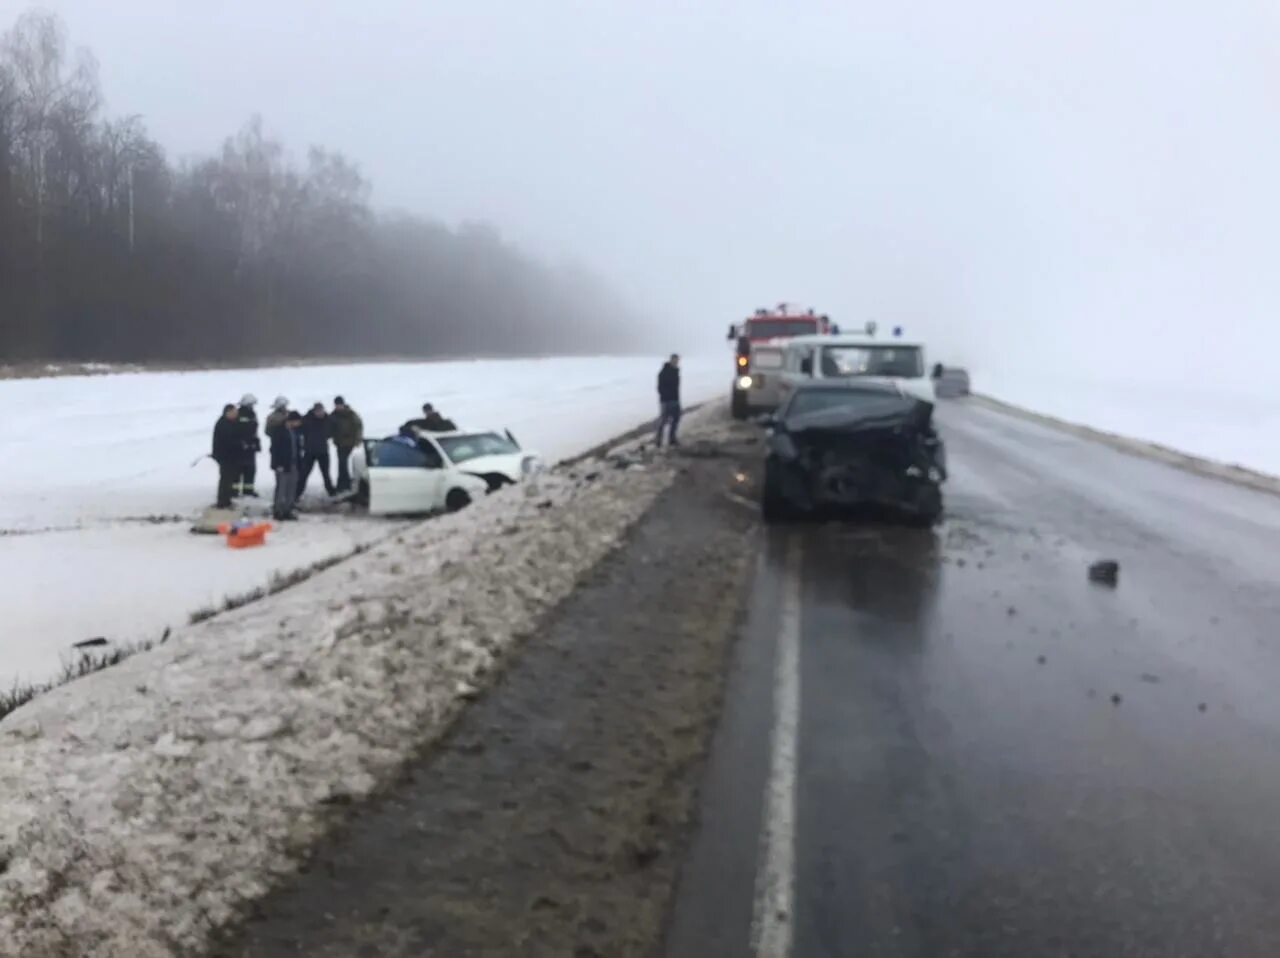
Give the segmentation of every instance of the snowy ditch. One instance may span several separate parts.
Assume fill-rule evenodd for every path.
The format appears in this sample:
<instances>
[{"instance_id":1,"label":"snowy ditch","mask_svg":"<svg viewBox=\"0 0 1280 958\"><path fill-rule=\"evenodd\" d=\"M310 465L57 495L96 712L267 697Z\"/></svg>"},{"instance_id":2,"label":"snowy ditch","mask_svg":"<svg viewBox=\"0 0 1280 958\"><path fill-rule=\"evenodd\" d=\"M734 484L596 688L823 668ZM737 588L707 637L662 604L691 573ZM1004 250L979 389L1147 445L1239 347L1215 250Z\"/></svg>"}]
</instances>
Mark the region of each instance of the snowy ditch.
<instances>
[{"instance_id":1,"label":"snowy ditch","mask_svg":"<svg viewBox=\"0 0 1280 958\"><path fill-rule=\"evenodd\" d=\"M476 694L519 639L531 631L621 539L676 474L675 466L660 459L647 468L625 470L583 463L487 499L465 512L427 521L284 592L177 631L166 644L37 698L0 722L0 955L156 956L199 952L211 931L235 916L237 906L262 894L326 828L328 807L368 796L413 754L440 735L465 701ZM714 412L690 417L688 436L715 429Z\"/></svg>"}]
</instances>

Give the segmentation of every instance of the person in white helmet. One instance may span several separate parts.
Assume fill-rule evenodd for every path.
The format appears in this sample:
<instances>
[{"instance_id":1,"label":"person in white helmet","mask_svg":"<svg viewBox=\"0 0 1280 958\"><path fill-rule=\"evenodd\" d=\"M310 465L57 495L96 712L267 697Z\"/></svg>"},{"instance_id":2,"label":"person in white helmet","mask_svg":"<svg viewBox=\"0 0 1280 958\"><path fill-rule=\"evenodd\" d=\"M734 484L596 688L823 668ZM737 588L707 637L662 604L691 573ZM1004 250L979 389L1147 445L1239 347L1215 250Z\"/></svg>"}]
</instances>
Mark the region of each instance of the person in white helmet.
<instances>
[{"instance_id":1,"label":"person in white helmet","mask_svg":"<svg viewBox=\"0 0 1280 958\"><path fill-rule=\"evenodd\" d=\"M256 473L256 457L262 447L258 432L258 422L255 409L257 399L252 393L247 393L241 398L238 411L237 424L241 450L241 460L235 486L235 496L259 497L255 487Z\"/></svg>"},{"instance_id":2,"label":"person in white helmet","mask_svg":"<svg viewBox=\"0 0 1280 958\"><path fill-rule=\"evenodd\" d=\"M272 405L272 411L267 417L264 424L264 434L270 439L274 437L275 432L284 427L285 421L287 416L289 403L287 398L283 396L277 396Z\"/></svg>"}]
</instances>

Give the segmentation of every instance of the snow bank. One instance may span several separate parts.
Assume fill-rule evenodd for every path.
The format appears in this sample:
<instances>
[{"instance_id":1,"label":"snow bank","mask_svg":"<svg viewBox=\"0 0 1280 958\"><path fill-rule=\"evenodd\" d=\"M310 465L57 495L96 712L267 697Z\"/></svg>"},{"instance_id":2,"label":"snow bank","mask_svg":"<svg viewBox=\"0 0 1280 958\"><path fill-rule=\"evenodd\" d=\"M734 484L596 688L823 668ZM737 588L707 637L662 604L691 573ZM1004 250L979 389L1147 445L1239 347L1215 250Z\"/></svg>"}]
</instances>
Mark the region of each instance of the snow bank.
<instances>
[{"instance_id":1,"label":"snow bank","mask_svg":"<svg viewBox=\"0 0 1280 958\"><path fill-rule=\"evenodd\" d=\"M324 827L326 805L365 797L423 743L433 740L539 616L568 596L579 579L612 548L676 474L672 464L663 461L641 471L602 467L590 481L560 471L487 499L465 512L424 523L288 591L178 632L166 645L39 698L0 722L0 955L160 956L198 951L210 929L229 919L238 904L259 894Z\"/></svg>"},{"instance_id":2,"label":"snow bank","mask_svg":"<svg viewBox=\"0 0 1280 958\"><path fill-rule=\"evenodd\" d=\"M974 371L973 390L1034 412L1129 438L1149 442L1227 465L1240 467L1280 477L1280 443L1272 438L1280 434L1280 390L1270 383L1241 383L1238 392L1191 380L1178 382L1116 381L1079 376L993 377Z\"/></svg>"}]
</instances>

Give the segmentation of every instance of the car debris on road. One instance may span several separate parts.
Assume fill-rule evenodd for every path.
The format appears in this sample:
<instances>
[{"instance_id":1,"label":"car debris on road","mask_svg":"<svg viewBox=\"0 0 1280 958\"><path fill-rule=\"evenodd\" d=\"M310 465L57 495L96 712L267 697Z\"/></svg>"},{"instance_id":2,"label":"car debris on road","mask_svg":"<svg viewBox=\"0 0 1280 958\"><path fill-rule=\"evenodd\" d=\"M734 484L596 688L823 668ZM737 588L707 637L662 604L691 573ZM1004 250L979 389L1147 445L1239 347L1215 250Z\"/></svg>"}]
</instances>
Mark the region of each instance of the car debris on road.
<instances>
[{"instance_id":1,"label":"car debris on road","mask_svg":"<svg viewBox=\"0 0 1280 958\"><path fill-rule=\"evenodd\" d=\"M1107 586L1114 587L1118 585L1119 563L1113 560L1099 560L1090 565L1088 571L1088 577L1090 581Z\"/></svg>"}]
</instances>

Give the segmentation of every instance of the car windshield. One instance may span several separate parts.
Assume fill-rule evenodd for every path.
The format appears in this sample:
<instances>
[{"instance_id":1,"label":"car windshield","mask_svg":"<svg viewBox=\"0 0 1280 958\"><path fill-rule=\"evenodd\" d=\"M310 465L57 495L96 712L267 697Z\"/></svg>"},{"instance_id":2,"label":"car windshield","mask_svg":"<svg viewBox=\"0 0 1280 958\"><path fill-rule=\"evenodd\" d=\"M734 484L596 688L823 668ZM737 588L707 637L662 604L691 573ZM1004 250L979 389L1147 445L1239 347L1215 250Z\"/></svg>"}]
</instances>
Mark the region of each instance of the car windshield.
<instances>
[{"instance_id":1,"label":"car windshield","mask_svg":"<svg viewBox=\"0 0 1280 958\"><path fill-rule=\"evenodd\" d=\"M786 417L802 416L837 408L883 403L886 399L895 400L900 399L896 393L867 389L832 389L814 388L800 390L796 392L786 410Z\"/></svg>"},{"instance_id":2,"label":"car windshield","mask_svg":"<svg viewBox=\"0 0 1280 958\"><path fill-rule=\"evenodd\" d=\"M447 456L455 463L460 463L485 456L510 454L519 452L519 446L506 436L491 432L486 433L436 437L436 441L440 444Z\"/></svg>"},{"instance_id":3,"label":"car windshield","mask_svg":"<svg viewBox=\"0 0 1280 958\"><path fill-rule=\"evenodd\" d=\"M747 336L752 339L766 339L780 337L788 337L818 333L818 323L816 319L791 320L748 320L745 326Z\"/></svg>"},{"instance_id":4,"label":"car windshield","mask_svg":"<svg viewBox=\"0 0 1280 958\"><path fill-rule=\"evenodd\" d=\"M839 346L827 346L822 349L821 366L822 375L827 378L835 378L853 376L879 376L913 378L923 376L923 358L919 347L891 345L843 345Z\"/></svg>"}]
</instances>

